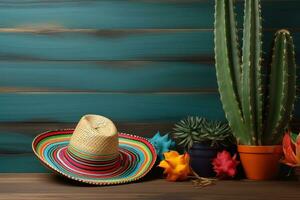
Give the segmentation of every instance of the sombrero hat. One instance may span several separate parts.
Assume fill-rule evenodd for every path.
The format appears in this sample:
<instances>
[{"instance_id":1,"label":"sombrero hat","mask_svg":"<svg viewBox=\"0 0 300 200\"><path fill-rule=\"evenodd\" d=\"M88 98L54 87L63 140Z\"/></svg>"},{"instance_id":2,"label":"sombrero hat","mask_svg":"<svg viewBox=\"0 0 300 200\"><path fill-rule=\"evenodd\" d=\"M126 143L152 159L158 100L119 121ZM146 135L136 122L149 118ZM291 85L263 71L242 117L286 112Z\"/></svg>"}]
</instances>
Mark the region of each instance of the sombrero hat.
<instances>
[{"instance_id":1,"label":"sombrero hat","mask_svg":"<svg viewBox=\"0 0 300 200\"><path fill-rule=\"evenodd\" d=\"M147 139L138 136L122 133L118 133L116 128L112 121L102 116L96 115L84 115L74 129L50 131L40 134L33 140L32 147L35 154L42 163L55 172L74 180L86 183L100 185L108 185L126 183L138 180L147 174L153 166L156 160L157 155L153 146Z\"/></svg>"}]
</instances>

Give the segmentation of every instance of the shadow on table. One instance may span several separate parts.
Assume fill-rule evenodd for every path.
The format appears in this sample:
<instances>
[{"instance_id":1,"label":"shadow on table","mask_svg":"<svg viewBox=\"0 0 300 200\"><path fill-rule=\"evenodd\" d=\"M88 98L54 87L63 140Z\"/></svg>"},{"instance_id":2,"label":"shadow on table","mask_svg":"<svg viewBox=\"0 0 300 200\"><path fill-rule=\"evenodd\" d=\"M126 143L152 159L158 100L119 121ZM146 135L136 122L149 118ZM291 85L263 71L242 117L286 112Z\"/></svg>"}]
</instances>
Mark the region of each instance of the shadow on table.
<instances>
[{"instance_id":1,"label":"shadow on table","mask_svg":"<svg viewBox=\"0 0 300 200\"><path fill-rule=\"evenodd\" d=\"M49 175L49 179L53 182L63 185L73 186L88 187L99 187L99 185L93 185L77 181L65 177L59 174L55 174L53 173ZM133 181L136 183L152 181L158 179L160 179L162 176L162 170L158 168L154 167L146 176L141 179L137 181ZM109 186L111 187L114 186L118 186L116 185L108 185L105 187ZM120 185L119 183L118 185Z\"/></svg>"}]
</instances>

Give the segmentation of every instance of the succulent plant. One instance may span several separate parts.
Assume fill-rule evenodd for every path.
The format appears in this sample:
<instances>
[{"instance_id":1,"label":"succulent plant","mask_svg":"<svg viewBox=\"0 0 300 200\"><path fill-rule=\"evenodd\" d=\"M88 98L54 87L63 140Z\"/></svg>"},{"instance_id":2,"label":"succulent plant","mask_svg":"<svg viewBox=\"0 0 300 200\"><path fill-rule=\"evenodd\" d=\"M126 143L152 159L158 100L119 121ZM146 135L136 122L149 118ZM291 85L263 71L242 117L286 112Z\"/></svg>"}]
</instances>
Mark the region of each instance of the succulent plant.
<instances>
[{"instance_id":1,"label":"succulent plant","mask_svg":"<svg viewBox=\"0 0 300 200\"><path fill-rule=\"evenodd\" d=\"M214 147L225 146L229 146L233 144L234 144L234 138L232 134L231 129L228 123L224 123L220 121L211 121L205 120L203 126L203 128L197 139L197 142L202 143L206 143Z\"/></svg>"},{"instance_id":2,"label":"succulent plant","mask_svg":"<svg viewBox=\"0 0 300 200\"><path fill-rule=\"evenodd\" d=\"M192 147L195 141L197 141L198 137L202 130L205 119L204 118L196 117L192 117L190 116L185 119L182 120L175 124L175 127L173 128L174 132L173 131L173 136L176 140L177 141L179 146L183 146L186 149L188 149Z\"/></svg>"},{"instance_id":3,"label":"succulent plant","mask_svg":"<svg viewBox=\"0 0 300 200\"><path fill-rule=\"evenodd\" d=\"M210 121L204 118L196 117L188 117L182 120L175 124L173 136L176 140L180 146L182 146L186 149L190 149L194 143L200 143L209 145L214 147L223 146L227 146L234 143L233 134L232 136L231 130L228 124L217 121Z\"/></svg>"},{"instance_id":4,"label":"succulent plant","mask_svg":"<svg viewBox=\"0 0 300 200\"><path fill-rule=\"evenodd\" d=\"M214 31L215 41L215 54L217 81L221 99L226 117L239 144L250 145L273 145L281 142L285 129L291 117L294 106L296 91L296 67L293 40L288 30L280 30L276 32L272 54L271 64L268 70L263 70L262 53L262 31L261 4L260 0L245 0L244 13L244 28L242 54L240 51L238 39L238 31L236 23L236 15L234 9L234 0L215 0L215 27Z\"/></svg>"},{"instance_id":5,"label":"succulent plant","mask_svg":"<svg viewBox=\"0 0 300 200\"><path fill-rule=\"evenodd\" d=\"M164 134L166 135L161 136L160 132L157 132L149 141L153 144L156 150L157 156L158 154L158 159L161 160L163 159L163 155L164 153L169 151L175 146L175 142L169 137L169 134Z\"/></svg>"}]
</instances>

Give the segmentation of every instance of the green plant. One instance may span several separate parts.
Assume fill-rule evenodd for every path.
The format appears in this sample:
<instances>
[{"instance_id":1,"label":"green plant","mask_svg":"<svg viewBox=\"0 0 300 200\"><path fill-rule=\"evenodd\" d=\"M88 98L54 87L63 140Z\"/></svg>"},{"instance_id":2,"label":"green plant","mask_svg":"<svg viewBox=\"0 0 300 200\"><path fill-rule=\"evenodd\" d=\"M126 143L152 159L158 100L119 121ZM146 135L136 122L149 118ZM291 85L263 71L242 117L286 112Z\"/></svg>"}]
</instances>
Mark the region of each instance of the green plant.
<instances>
[{"instance_id":1,"label":"green plant","mask_svg":"<svg viewBox=\"0 0 300 200\"><path fill-rule=\"evenodd\" d=\"M204 118L196 117L188 117L182 120L175 124L173 136L176 140L180 146L182 146L186 149L190 149L194 143L198 143L205 144L215 147L222 146L227 146L233 143L232 135L231 130L228 124L217 121L210 121Z\"/></svg>"},{"instance_id":2,"label":"green plant","mask_svg":"<svg viewBox=\"0 0 300 200\"><path fill-rule=\"evenodd\" d=\"M236 23L233 0L215 0L215 49L216 71L220 95L226 117L239 144L252 145L271 145L280 143L287 125L290 119L293 110L296 93L296 69L293 40L290 34L287 30L280 30L275 33L271 64L268 70L263 70L262 47L261 5L260 0L245 0L243 40L242 56L240 58L240 51L238 41L238 31Z\"/></svg>"},{"instance_id":3,"label":"green plant","mask_svg":"<svg viewBox=\"0 0 300 200\"><path fill-rule=\"evenodd\" d=\"M233 137L231 129L228 123L224 123L219 121L213 121L205 120L201 132L197 138L197 142L202 143L206 143L214 147L224 146L229 146L233 144L234 144L234 137Z\"/></svg>"},{"instance_id":4,"label":"green plant","mask_svg":"<svg viewBox=\"0 0 300 200\"><path fill-rule=\"evenodd\" d=\"M173 135L174 139L177 141L179 146L183 146L186 149L188 149L192 147L195 141L197 141L197 138L203 128L203 124L205 120L204 118L196 117L190 117L190 116L185 119L182 120L175 124Z\"/></svg>"}]
</instances>

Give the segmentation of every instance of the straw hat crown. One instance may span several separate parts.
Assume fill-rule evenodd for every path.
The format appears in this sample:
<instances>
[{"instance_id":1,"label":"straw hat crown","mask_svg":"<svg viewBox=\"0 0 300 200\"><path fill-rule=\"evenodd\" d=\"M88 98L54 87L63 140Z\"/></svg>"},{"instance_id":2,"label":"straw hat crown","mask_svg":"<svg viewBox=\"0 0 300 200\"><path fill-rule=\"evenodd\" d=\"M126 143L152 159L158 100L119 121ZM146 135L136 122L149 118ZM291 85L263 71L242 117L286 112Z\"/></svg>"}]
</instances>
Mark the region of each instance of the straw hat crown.
<instances>
[{"instance_id":1,"label":"straw hat crown","mask_svg":"<svg viewBox=\"0 0 300 200\"><path fill-rule=\"evenodd\" d=\"M109 119L105 117L97 115L84 115L81 119L77 125L70 140L69 146L68 147L68 151L72 152L78 155L84 155L85 158L90 156L94 158L97 157L104 157L102 156L113 157L119 155L118 140L118 133L116 127L113 122Z\"/></svg>"}]
</instances>

